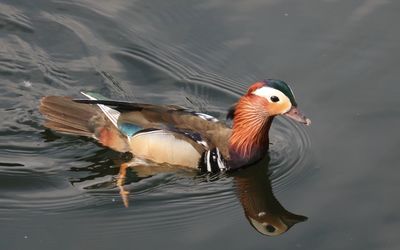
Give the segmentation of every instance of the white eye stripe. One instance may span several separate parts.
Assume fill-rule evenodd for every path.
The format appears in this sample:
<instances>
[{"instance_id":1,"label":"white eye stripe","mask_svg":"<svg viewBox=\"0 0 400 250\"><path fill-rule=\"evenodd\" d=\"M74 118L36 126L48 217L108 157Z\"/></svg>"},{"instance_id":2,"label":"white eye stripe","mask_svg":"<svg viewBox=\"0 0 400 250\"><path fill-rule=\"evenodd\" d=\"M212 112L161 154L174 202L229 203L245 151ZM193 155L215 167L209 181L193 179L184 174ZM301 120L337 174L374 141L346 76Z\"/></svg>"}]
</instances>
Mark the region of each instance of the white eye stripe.
<instances>
[{"instance_id":1,"label":"white eye stripe","mask_svg":"<svg viewBox=\"0 0 400 250\"><path fill-rule=\"evenodd\" d=\"M279 100L278 102L283 101L285 96L287 98L282 92L276 89L269 87L262 87L252 92L252 94L262 97L266 99L270 102L271 102L271 98L272 96L276 96L280 99Z\"/></svg>"},{"instance_id":2,"label":"white eye stripe","mask_svg":"<svg viewBox=\"0 0 400 250\"><path fill-rule=\"evenodd\" d=\"M278 104L282 107L284 107L285 108L278 113L281 114L285 113L291 109L292 105L290 99L282 92L276 89L270 87L264 86L252 92L252 94L265 98L269 103ZM275 96L279 98L279 101L277 101L271 100L271 96L272 97Z\"/></svg>"}]
</instances>

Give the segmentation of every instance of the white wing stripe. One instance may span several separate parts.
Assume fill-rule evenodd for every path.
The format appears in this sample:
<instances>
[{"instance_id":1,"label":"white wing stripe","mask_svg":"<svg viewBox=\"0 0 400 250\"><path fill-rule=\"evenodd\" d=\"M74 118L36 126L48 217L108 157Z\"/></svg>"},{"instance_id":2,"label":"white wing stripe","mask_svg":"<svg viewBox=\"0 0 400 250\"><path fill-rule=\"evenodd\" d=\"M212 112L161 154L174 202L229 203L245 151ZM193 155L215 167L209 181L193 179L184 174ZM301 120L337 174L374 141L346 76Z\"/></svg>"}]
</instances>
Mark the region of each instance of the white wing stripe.
<instances>
[{"instance_id":1,"label":"white wing stripe","mask_svg":"<svg viewBox=\"0 0 400 250\"><path fill-rule=\"evenodd\" d=\"M216 148L217 154L217 160L218 166L220 169L221 170L225 170L226 168L223 162L222 162L220 153L218 148Z\"/></svg>"},{"instance_id":2,"label":"white wing stripe","mask_svg":"<svg viewBox=\"0 0 400 250\"><path fill-rule=\"evenodd\" d=\"M120 112L118 111L101 104L97 104L98 106L112 123L113 123L114 126L118 128L117 122L120 115ZM83 92L80 93L85 96L91 100L98 100L90 95Z\"/></svg>"},{"instance_id":3,"label":"white wing stripe","mask_svg":"<svg viewBox=\"0 0 400 250\"><path fill-rule=\"evenodd\" d=\"M207 166L207 170L208 172L212 172L211 168L210 157L210 151L211 150L207 151L207 156L206 154L207 159L206 160Z\"/></svg>"},{"instance_id":4,"label":"white wing stripe","mask_svg":"<svg viewBox=\"0 0 400 250\"><path fill-rule=\"evenodd\" d=\"M196 112L197 113L193 113L204 120L205 120L213 122L218 122L218 119L210 115L202 113Z\"/></svg>"}]
</instances>

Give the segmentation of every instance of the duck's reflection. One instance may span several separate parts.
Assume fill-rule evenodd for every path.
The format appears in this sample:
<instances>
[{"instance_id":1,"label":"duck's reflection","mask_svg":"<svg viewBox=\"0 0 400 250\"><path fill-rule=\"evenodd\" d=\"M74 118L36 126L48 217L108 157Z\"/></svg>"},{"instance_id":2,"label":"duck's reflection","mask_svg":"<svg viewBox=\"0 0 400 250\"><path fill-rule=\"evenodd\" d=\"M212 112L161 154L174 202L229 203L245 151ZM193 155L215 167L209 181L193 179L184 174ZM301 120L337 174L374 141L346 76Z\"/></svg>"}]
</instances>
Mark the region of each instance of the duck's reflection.
<instances>
[{"instance_id":1,"label":"duck's reflection","mask_svg":"<svg viewBox=\"0 0 400 250\"><path fill-rule=\"evenodd\" d=\"M307 220L307 217L289 212L283 207L275 197L272 191L271 182L268 175L268 159L265 159L257 164L244 169L233 174L237 190L237 193L246 217L250 223L256 230L262 234L270 236L276 236L286 232L295 224Z\"/></svg>"},{"instance_id":2,"label":"duck's reflection","mask_svg":"<svg viewBox=\"0 0 400 250\"><path fill-rule=\"evenodd\" d=\"M268 166L269 160L267 158L256 164L227 175L233 177L237 194L244 211L245 216L253 227L263 235L276 236L284 233L297 223L307 220L307 217L292 213L285 209L276 198L273 193L270 179L268 175ZM190 178L197 176L195 171L178 171L176 167L169 167L157 165L151 166L140 161L136 162L135 160L129 162L129 164L121 160L118 156L119 160L114 160L112 164L109 160L107 164L120 166L118 175L115 175L119 168L113 168L110 174L109 167L103 168L101 166L80 169L82 171L94 173L81 179L75 179L70 182L77 183L85 182L90 185L91 179L101 176L111 175L118 176L114 182L100 185L96 184L93 188L116 185L119 189L122 200L125 206L128 207L134 191L130 191L125 188L126 184L139 181L161 173L171 172L183 174ZM127 171L134 174L135 178L127 178ZM206 177L204 181L210 181ZM108 168L108 172L103 170ZM89 189L92 187L85 186Z\"/></svg>"}]
</instances>

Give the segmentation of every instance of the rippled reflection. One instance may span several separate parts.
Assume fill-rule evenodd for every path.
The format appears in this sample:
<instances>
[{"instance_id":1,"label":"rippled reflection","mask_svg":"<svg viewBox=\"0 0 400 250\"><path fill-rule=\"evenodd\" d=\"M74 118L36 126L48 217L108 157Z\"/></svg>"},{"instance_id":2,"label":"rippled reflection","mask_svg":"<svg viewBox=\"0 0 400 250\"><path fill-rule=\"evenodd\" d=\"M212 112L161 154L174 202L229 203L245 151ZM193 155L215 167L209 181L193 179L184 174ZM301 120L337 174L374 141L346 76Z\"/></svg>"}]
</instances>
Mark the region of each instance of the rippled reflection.
<instances>
[{"instance_id":1,"label":"rippled reflection","mask_svg":"<svg viewBox=\"0 0 400 250\"><path fill-rule=\"evenodd\" d=\"M286 232L295 224L307 220L307 217L292 213L285 209L276 198L273 193L270 179L268 175L269 158L265 156L265 159L252 166L237 172L234 175L238 196L243 207L246 217L250 223L256 230L262 234L270 236L276 236Z\"/></svg>"},{"instance_id":2,"label":"rippled reflection","mask_svg":"<svg viewBox=\"0 0 400 250\"><path fill-rule=\"evenodd\" d=\"M99 161L101 153L87 160L91 160L95 163L83 168L74 168L70 171L77 171L88 172L92 173L83 177L69 180L75 185L79 185L87 190L99 190L119 188L121 199L125 207L136 206L135 199L136 191L143 192L143 190L137 190L129 184L142 182L146 186L144 191L148 191L159 185L163 181L159 179L155 182L150 179L156 176L169 173L175 176L170 184L175 186L171 188L180 193L188 192L179 183L176 178L184 178L187 185L191 186L191 190L187 193L188 197L193 196L197 196L199 190L201 195L200 199L204 201L208 199L213 199L213 195L206 192L204 187L220 180L228 178L231 182L233 181L237 197L244 211L244 214L251 226L263 235L272 236L280 235L286 232L297 223L306 221L307 217L293 213L285 209L277 199L273 192L270 177L270 172L269 168L270 160L268 156L256 164L247 168L227 174L201 174L196 171L184 169L172 166L152 164L143 160L132 158L130 154L118 154L108 155L114 158L113 160L109 159L105 161ZM225 197L218 197L219 201ZM104 177L114 177L105 179ZM180 203L185 202L181 200Z\"/></svg>"}]
</instances>

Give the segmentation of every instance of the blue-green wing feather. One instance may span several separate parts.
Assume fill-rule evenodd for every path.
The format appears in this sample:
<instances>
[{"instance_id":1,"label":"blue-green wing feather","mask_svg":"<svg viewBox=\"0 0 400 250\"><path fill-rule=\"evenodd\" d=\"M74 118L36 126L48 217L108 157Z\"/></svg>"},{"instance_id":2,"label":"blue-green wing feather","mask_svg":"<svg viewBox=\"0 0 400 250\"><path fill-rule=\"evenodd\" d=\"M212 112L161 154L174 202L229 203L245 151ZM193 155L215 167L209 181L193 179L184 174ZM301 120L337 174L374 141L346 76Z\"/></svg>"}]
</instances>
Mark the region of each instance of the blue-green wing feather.
<instances>
[{"instance_id":1,"label":"blue-green wing feather","mask_svg":"<svg viewBox=\"0 0 400 250\"><path fill-rule=\"evenodd\" d=\"M135 134L141 130L143 129L143 128L137 125L130 123L119 123L118 126L119 130L125 135L129 137L133 136Z\"/></svg>"}]
</instances>

